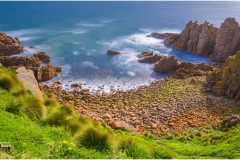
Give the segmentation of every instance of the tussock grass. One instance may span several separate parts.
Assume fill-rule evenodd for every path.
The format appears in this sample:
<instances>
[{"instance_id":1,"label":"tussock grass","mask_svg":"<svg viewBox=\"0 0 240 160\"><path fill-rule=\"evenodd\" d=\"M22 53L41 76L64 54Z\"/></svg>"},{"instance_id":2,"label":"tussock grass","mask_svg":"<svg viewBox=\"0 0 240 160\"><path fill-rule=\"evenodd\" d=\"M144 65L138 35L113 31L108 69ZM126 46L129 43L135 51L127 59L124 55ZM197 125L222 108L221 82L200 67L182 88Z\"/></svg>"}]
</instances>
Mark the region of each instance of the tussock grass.
<instances>
[{"instance_id":1,"label":"tussock grass","mask_svg":"<svg viewBox=\"0 0 240 160\"><path fill-rule=\"evenodd\" d=\"M36 119L34 118L39 119L43 118L46 112L46 108L42 103L40 100L33 96L28 94L29 95L23 95L19 97L19 105L25 114L29 117L34 119Z\"/></svg>"},{"instance_id":2,"label":"tussock grass","mask_svg":"<svg viewBox=\"0 0 240 160\"><path fill-rule=\"evenodd\" d=\"M98 129L94 128L90 127L92 128L88 128L81 136L80 134L79 141L80 145L81 145L87 148L99 150L97 151L107 151L111 149L110 135L109 134Z\"/></svg>"}]
</instances>

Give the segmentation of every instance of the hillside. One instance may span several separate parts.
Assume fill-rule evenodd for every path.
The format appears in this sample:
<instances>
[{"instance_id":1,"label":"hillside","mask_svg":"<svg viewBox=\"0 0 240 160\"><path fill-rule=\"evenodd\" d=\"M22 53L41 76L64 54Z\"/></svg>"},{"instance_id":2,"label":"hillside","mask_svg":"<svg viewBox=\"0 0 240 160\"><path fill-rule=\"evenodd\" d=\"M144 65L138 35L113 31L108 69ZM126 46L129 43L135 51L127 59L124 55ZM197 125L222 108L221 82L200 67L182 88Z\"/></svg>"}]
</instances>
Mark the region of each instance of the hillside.
<instances>
[{"instance_id":1,"label":"hillside","mask_svg":"<svg viewBox=\"0 0 240 160\"><path fill-rule=\"evenodd\" d=\"M112 129L105 124L101 124L90 119L82 117L76 114L72 107L68 105L60 104L44 94L44 102L40 101L29 89L25 88L17 78L15 73L3 67L0 67L0 115L1 119L0 124L0 142L12 142L12 147L10 152L1 152L0 158L169 158L240 158L239 148L240 144L238 140L240 137L240 127L230 127L224 131L214 125L215 130L210 126L189 128L182 132L171 132L164 134L159 137L156 137L147 132L143 132L136 135L130 133L126 131ZM232 110L235 113L240 111Z\"/></svg>"}]
</instances>

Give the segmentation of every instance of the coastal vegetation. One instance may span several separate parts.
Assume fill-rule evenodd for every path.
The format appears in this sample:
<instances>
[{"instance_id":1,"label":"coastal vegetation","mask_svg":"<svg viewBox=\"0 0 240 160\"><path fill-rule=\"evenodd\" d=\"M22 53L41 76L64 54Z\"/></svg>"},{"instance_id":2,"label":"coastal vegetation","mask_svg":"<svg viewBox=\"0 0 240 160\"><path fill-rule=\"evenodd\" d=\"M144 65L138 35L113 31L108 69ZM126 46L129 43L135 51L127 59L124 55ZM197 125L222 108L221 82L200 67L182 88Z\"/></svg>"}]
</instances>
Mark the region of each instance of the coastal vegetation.
<instances>
[{"instance_id":1,"label":"coastal vegetation","mask_svg":"<svg viewBox=\"0 0 240 160\"><path fill-rule=\"evenodd\" d=\"M181 132L169 132L157 137L147 132L140 134L132 134L127 131L115 130L106 125L78 115L70 105L64 104L60 104L51 98L44 95L44 101L39 100L32 92L23 86L16 76L14 72L1 66L0 69L0 115L1 119L0 124L0 141L7 141L12 143L12 147L10 152L1 152L1 158L93 158L161 158L165 159L176 158L240 158L239 150L240 146L238 139L240 138L240 126L230 128L226 131L221 130L220 128L211 126L194 128ZM163 88L168 93L173 91L175 84L169 84Z\"/></svg>"}]
</instances>

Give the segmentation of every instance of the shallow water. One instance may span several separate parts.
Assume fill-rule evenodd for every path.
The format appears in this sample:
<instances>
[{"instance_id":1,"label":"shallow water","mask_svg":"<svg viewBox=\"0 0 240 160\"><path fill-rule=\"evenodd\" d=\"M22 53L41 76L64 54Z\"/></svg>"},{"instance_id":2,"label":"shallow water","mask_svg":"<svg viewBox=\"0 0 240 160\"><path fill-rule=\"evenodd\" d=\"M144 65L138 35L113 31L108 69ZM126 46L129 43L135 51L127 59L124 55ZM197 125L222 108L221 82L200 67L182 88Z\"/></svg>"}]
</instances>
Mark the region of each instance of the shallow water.
<instances>
[{"instance_id":1,"label":"shallow water","mask_svg":"<svg viewBox=\"0 0 240 160\"><path fill-rule=\"evenodd\" d=\"M89 88L93 92L101 88L107 92L113 89L128 89L137 87L141 85L146 85L153 81L163 78L166 75L154 73L152 64L143 64L137 62L137 55L143 51L150 50L162 55L173 55L177 57L179 61L190 61L194 63L208 62L207 58L201 57L165 47L162 41L146 36L152 32L173 32L177 33L181 31L189 20L197 20L200 22L207 20L217 26L227 17L234 17L239 21L240 9L240 2L0 2L0 11L1 17L0 26L1 30L12 36L18 36L26 47L25 54L32 54L41 51L46 51L52 58L52 64L63 66L63 72L57 76L54 80L61 80L66 85L70 80L85 83L85 88ZM110 56L105 53L109 49L117 50L123 54L115 56ZM33 45L37 49L31 49L27 47Z\"/></svg>"}]
</instances>

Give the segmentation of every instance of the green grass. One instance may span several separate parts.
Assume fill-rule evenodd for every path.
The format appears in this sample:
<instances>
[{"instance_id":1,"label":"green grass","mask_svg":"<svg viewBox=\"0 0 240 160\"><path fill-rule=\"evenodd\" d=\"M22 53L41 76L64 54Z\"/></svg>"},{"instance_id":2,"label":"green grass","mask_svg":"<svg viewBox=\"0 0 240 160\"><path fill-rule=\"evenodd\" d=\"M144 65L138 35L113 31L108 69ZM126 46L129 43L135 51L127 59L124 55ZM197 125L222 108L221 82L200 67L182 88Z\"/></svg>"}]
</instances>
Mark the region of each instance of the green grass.
<instances>
[{"instance_id":1,"label":"green grass","mask_svg":"<svg viewBox=\"0 0 240 160\"><path fill-rule=\"evenodd\" d=\"M180 133L170 133L159 137L155 137L147 132L140 135L133 135L128 132L115 130L104 124L102 125L90 119L78 115L70 105L61 105L49 97L43 102L40 101L28 92L16 78L13 72L12 72L0 66L0 142L12 142L12 149L10 153L0 152L0 158L60 158L64 159L71 158L155 158L159 159L182 158L240 158L240 126L231 129L226 132L210 128L194 129ZM169 93L181 90L173 84L165 87L165 91ZM8 77L9 75L10 79L1 81L1 77Z\"/></svg>"}]
</instances>

